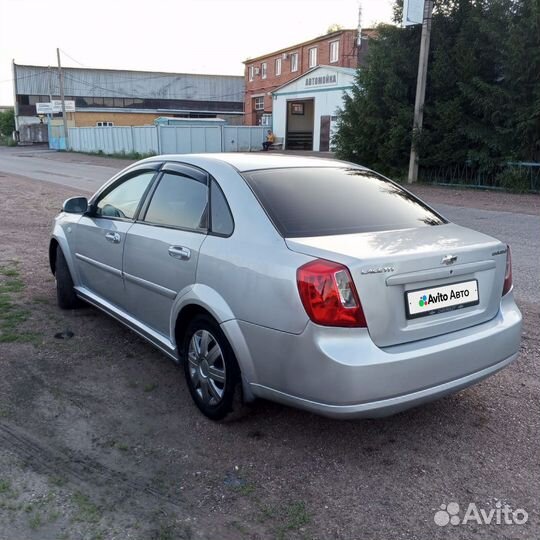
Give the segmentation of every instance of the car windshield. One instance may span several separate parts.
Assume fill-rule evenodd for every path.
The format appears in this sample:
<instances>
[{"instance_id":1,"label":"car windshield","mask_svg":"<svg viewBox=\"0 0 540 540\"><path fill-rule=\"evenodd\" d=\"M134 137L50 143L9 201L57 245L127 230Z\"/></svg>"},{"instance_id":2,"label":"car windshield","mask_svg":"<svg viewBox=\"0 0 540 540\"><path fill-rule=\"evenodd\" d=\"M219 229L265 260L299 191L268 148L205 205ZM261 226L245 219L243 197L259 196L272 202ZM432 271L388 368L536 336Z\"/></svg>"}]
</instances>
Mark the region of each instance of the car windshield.
<instances>
[{"instance_id":1,"label":"car windshield","mask_svg":"<svg viewBox=\"0 0 540 540\"><path fill-rule=\"evenodd\" d=\"M447 222L415 197L391 181L371 171L353 168L333 167L309 167L305 168L285 168L258 170L243 173L244 177L282 237L306 237L381 231L439 225Z\"/></svg>"}]
</instances>

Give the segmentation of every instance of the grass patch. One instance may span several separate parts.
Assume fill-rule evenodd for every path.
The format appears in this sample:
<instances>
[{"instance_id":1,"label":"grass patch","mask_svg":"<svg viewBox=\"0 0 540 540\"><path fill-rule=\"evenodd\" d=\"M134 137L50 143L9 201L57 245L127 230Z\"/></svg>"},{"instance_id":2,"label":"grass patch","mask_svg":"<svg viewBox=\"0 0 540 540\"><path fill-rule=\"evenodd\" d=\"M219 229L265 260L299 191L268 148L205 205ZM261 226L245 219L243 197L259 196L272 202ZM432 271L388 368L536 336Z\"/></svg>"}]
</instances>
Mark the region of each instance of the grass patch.
<instances>
[{"instance_id":1,"label":"grass patch","mask_svg":"<svg viewBox=\"0 0 540 540\"><path fill-rule=\"evenodd\" d=\"M297 532L303 527L307 526L311 521L311 517L307 509L304 501L294 501L276 506L260 505L259 510L260 514L259 521L264 522L270 520L275 523L275 535L278 540L284 540L287 536L287 532Z\"/></svg>"},{"instance_id":2,"label":"grass patch","mask_svg":"<svg viewBox=\"0 0 540 540\"><path fill-rule=\"evenodd\" d=\"M93 503L88 497L80 492L78 492L73 495L72 500L77 507L78 513L74 520L79 522L96 523L100 521L100 512L98 506Z\"/></svg>"},{"instance_id":3,"label":"grass patch","mask_svg":"<svg viewBox=\"0 0 540 540\"><path fill-rule=\"evenodd\" d=\"M54 510L48 515L47 520L49 523L53 523L54 522L60 517L60 513L58 510Z\"/></svg>"},{"instance_id":4,"label":"grass patch","mask_svg":"<svg viewBox=\"0 0 540 540\"><path fill-rule=\"evenodd\" d=\"M40 514L39 513L35 513L29 518L28 522L31 529L38 529L42 524L42 519Z\"/></svg>"},{"instance_id":5,"label":"grass patch","mask_svg":"<svg viewBox=\"0 0 540 540\"><path fill-rule=\"evenodd\" d=\"M51 476L49 479L49 484L55 487L62 487L66 485L67 481L65 477L61 476Z\"/></svg>"},{"instance_id":6,"label":"grass patch","mask_svg":"<svg viewBox=\"0 0 540 540\"><path fill-rule=\"evenodd\" d=\"M49 298L48 298L44 296L34 296L32 299L33 303L47 305L45 304L50 304Z\"/></svg>"},{"instance_id":7,"label":"grass patch","mask_svg":"<svg viewBox=\"0 0 540 540\"><path fill-rule=\"evenodd\" d=\"M303 501L292 502L287 508L286 511L286 526L287 530L299 529L301 527L307 525L310 521L310 517L305 505Z\"/></svg>"},{"instance_id":8,"label":"grass patch","mask_svg":"<svg viewBox=\"0 0 540 540\"><path fill-rule=\"evenodd\" d=\"M9 136L0 135L0 146L4 146L13 147L17 146L17 142L13 140L13 138Z\"/></svg>"},{"instance_id":9,"label":"grass patch","mask_svg":"<svg viewBox=\"0 0 540 540\"><path fill-rule=\"evenodd\" d=\"M159 540L175 540L175 537L174 532L172 527L166 526L161 525L157 533L156 539Z\"/></svg>"},{"instance_id":10,"label":"grass patch","mask_svg":"<svg viewBox=\"0 0 540 540\"><path fill-rule=\"evenodd\" d=\"M255 491L255 485L251 483L246 483L236 488L236 490L240 495L244 496L248 496L254 493Z\"/></svg>"},{"instance_id":11,"label":"grass patch","mask_svg":"<svg viewBox=\"0 0 540 540\"><path fill-rule=\"evenodd\" d=\"M0 479L0 494L4 494L10 491L11 483L7 480Z\"/></svg>"},{"instance_id":12,"label":"grass patch","mask_svg":"<svg viewBox=\"0 0 540 540\"><path fill-rule=\"evenodd\" d=\"M0 266L0 343L17 342L36 342L37 337L34 333L22 332L19 331L19 326L27 320L30 316L30 311L14 303L13 295L22 292L25 287L15 262L8 266Z\"/></svg>"}]
</instances>

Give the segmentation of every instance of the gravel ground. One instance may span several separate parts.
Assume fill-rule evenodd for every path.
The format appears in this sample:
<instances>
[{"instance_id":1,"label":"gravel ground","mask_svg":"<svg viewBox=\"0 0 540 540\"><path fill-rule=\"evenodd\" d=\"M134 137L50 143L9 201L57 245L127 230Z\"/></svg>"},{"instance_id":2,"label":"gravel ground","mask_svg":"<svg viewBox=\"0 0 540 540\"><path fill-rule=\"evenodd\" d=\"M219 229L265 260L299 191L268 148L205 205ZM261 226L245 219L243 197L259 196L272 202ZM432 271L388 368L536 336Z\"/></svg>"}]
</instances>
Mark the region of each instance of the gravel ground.
<instances>
[{"instance_id":1,"label":"gravel ground","mask_svg":"<svg viewBox=\"0 0 540 540\"><path fill-rule=\"evenodd\" d=\"M402 539L539 538L540 532L538 497L540 462L538 448L539 416L539 305L522 301L524 331L520 357L512 366L478 385L446 399L385 419L343 422L326 419L266 402L256 402L247 418L230 424L214 424L200 415L192 403L180 369L132 333L91 307L64 313L55 306L54 281L48 268L47 249L51 220L65 198L76 193L66 187L3 174L0 178L0 327L2 334L0 349L0 540L109 539L169 540L187 538L262 539L271 538ZM529 519L525 525L436 525L433 517L443 503L458 502L463 510L470 502L489 512L499 502L528 511ZM537 209L537 198L514 199L503 194L462 192L452 195L466 206L497 210L515 205ZM448 191L422 187L421 195L429 202L448 203Z\"/></svg>"}]
</instances>

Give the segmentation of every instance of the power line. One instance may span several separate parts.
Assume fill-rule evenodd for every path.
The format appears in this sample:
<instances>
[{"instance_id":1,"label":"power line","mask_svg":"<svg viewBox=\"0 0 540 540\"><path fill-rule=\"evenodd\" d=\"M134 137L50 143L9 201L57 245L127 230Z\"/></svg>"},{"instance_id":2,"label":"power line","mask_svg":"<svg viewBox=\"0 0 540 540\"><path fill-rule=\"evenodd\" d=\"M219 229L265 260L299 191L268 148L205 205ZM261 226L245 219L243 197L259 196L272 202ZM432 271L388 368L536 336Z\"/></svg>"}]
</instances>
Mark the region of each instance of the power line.
<instances>
[{"instance_id":1,"label":"power line","mask_svg":"<svg viewBox=\"0 0 540 540\"><path fill-rule=\"evenodd\" d=\"M88 67L86 66L74 58L65 51L66 50L60 49L61 52L66 56L79 65L84 68Z\"/></svg>"},{"instance_id":2,"label":"power line","mask_svg":"<svg viewBox=\"0 0 540 540\"><path fill-rule=\"evenodd\" d=\"M0 80L0 83L3 83L12 82L16 80L21 80L30 78L38 76L49 71L48 67L47 69L36 73L20 76L15 77L17 78L12 78L8 79Z\"/></svg>"}]
</instances>

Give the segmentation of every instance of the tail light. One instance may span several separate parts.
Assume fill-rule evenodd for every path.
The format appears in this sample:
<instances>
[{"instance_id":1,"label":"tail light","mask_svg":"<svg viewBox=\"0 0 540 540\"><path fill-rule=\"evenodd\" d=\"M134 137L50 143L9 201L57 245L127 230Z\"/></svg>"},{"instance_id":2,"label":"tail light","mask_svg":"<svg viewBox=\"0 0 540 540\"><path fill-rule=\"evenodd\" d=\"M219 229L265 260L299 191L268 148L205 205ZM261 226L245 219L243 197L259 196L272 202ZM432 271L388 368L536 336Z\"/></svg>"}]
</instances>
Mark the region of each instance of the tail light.
<instances>
[{"instance_id":1,"label":"tail light","mask_svg":"<svg viewBox=\"0 0 540 540\"><path fill-rule=\"evenodd\" d=\"M366 321L354 283L347 267L337 263L321 259L317 259L304 265L297 270L297 281L300 297L307 313L311 320L319 325L346 327L367 327Z\"/></svg>"},{"instance_id":2,"label":"tail light","mask_svg":"<svg viewBox=\"0 0 540 540\"><path fill-rule=\"evenodd\" d=\"M512 267L511 252L510 247L508 244L507 246L506 269L505 274L502 296L506 295L510 291L512 287Z\"/></svg>"}]
</instances>

